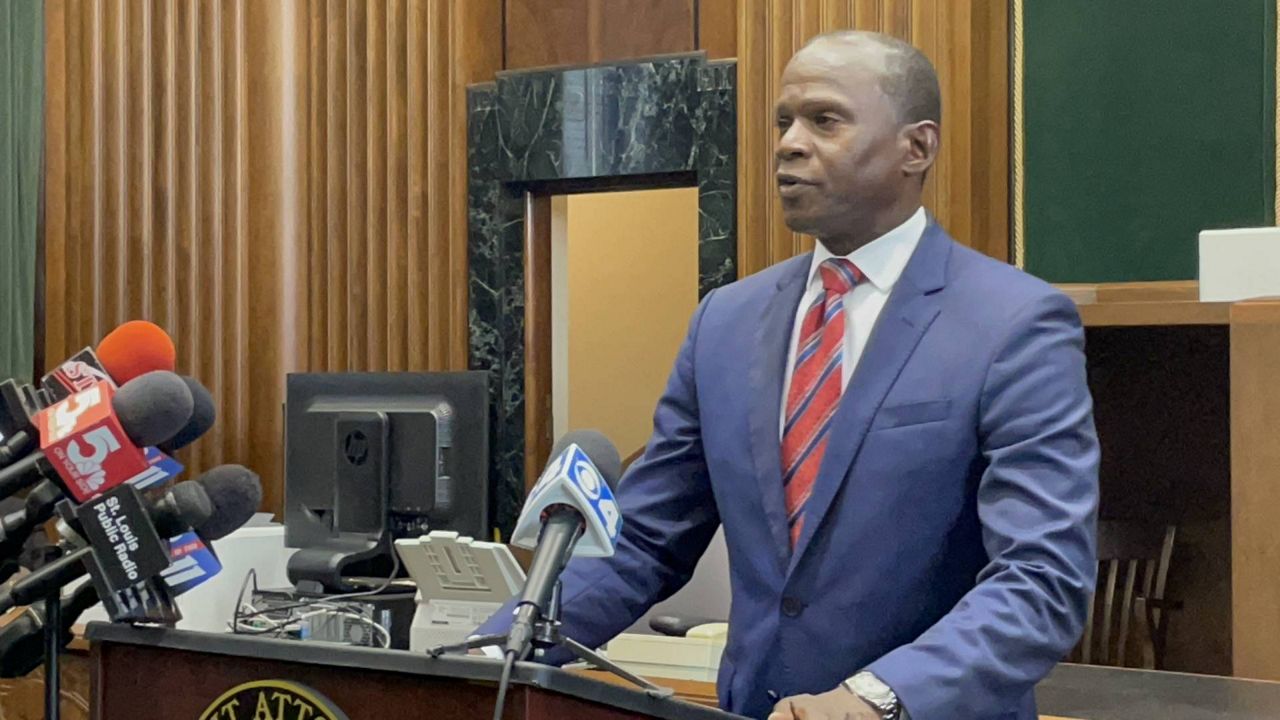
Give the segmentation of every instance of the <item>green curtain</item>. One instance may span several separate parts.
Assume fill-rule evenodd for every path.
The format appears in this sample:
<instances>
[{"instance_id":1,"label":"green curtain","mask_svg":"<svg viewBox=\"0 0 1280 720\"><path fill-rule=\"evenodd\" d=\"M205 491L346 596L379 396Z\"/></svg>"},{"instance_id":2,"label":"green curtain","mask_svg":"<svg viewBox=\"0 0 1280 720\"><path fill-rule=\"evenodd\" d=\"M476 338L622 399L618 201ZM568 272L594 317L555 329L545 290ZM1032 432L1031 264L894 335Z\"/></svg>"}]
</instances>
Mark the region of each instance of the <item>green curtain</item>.
<instances>
[{"instance_id":1,"label":"green curtain","mask_svg":"<svg viewBox=\"0 0 1280 720\"><path fill-rule=\"evenodd\" d=\"M37 226L39 220L43 134L43 47L44 43L43 4L42 0L0 0L0 379L15 377L29 379L33 369Z\"/></svg>"}]
</instances>

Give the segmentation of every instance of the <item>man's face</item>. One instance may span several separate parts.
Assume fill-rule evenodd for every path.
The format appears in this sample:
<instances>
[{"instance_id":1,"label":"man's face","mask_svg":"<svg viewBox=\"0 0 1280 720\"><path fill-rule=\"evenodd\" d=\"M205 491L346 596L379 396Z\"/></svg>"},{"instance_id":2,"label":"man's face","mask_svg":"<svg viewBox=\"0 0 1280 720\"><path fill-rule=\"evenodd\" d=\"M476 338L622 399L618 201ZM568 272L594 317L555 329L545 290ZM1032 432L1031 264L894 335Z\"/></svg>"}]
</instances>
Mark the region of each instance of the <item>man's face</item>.
<instances>
[{"instance_id":1,"label":"man's face","mask_svg":"<svg viewBox=\"0 0 1280 720\"><path fill-rule=\"evenodd\" d=\"M901 132L902 126L891 100L881 90L879 79L883 58L874 48L860 49L832 44L815 44L795 55L784 72L775 114L779 132L775 155L776 173L785 221L790 229L826 240L864 236L875 229L877 218L898 202L908 181L920 182L903 174L902 166L911 146Z\"/></svg>"}]
</instances>

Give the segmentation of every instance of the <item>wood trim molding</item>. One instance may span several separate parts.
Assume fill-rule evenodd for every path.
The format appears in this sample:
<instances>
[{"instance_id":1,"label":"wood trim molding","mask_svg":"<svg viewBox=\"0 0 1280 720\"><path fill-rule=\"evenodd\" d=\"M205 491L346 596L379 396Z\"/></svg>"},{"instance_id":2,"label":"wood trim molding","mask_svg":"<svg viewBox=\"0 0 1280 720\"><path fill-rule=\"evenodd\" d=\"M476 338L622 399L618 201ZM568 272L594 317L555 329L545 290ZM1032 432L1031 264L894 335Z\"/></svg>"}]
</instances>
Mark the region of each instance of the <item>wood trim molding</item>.
<instances>
[{"instance_id":1,"label":"wood trim molding","mask_svg":"<svg viewBox=\"0 0 1280 720\"><path fill-rule=\"evenodd\" d=\"M1025 123L1024 100L1024 0L1012 0L1013 27L1012 32L1012 107L1013 129L1011 140L1012 152L1011 192L1012 218L1012 262L1018 268L1025 269L1026 250L1025 245Z\"/></svg>"},{"instance_id":2,"label":"wood trim molding","mask_svg":"<svg viewBox=\"0 0 1280 720\"><path fill-rule=\"evenodd\" d=\"M525 389L525 493L529 492L540 476L552 450L552 331L551 196L526 193L525 198Z\"/></svg>"},{"instance_id":3,"label":"wood trim molding","mask_svg":"<svg viewBox=\"0 0 1280 720\"><path fill-rule=\"evenodd\" d=\"M1280 584L1275 580L1280 561L1280 527L1274 520L1274 509L1280 506L1280 445L1274 436L1280 420L1280 385L1274 380L1275 349L1280 346L1280 298L1235 303L1231 308L1230 363L1231 484L1232 666L1234 676L1280 681L1280 646L1266 629L1280 627Z\"/></svg>"}]
</instances>

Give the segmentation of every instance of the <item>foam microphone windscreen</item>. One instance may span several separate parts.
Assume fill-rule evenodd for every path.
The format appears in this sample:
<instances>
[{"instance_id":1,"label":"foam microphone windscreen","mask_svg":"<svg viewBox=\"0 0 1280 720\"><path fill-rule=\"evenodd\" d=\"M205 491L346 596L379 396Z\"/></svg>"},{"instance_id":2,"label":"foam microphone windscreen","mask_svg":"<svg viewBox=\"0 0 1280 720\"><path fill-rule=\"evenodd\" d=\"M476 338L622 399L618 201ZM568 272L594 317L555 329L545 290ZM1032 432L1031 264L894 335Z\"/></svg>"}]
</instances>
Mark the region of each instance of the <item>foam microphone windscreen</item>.
<instances>
[{"instance_id":1,"label":"foam microphone windscreen","mask_svg":"<svg viewBox=\"0 0 1280 720\"><path fill-rule=\"evenodd\" d=\"M106 335L95 350L103 368L119 386L147 373L158 370L174 371L176 361L176 352L172 339L163 329L151 322L138 320L124 323Z\"/></svg>"},{"instance_id":2,"label":"foam microphone windscreen","mask_svg":"<svg viewBox=\"0 0 1280 720\"><path fill-rule=\"evenodd\" d=\"M154 446L169 440L190 421L194 408L194 402L188 386L179 376L167 371L152 371L123 384L114 396L113 407L122 427L133 443L138 447Z\"/></svg>"},{"instance_id":3,"label":"foam microphone windscreen","mask_svg":"<svg viewBox=\"0 0 1280 720\"><path fill-rule=\"evenodd\" d=\"M196 379L188 376L179 376L187 385L193 399L193 410L191 418L184 427L175 434L172 438L158 446L161 451L170 454L189 445L204 435L216 423L216 409L211 395L207 388Z\"/></svg>"},{"instance_id":4,"label":"foam microphone windscreen","mask_svg":"<svg viewBox=\"0 0 1280 720\"><path fill-rule=\"evenodd\" d=\"M216 540L228 535L249 521L261 505L263 496L260 480L257 474L240 465L229 464L220 466L208 471L195 481L205 489L214 507L213 517L196 530L208 541Z\"/></svg>"},{"instance_id":5,"label":"foam microphone windscreen","mask_svg":"<svg viewBox=\"0 0 1280 720\"><path fill-rule=\"evenodd\" d=\"M157 503L153 520L161 537L171 537L182 534L190 529L198 529L209 523L216 514L216 509L211 498L203 487L194 482L182 482L174 485Z\"/></svg>"},{"instance_id":6,"label":"foam microphone windscreen","mask_svg":"<svg viewBox=\"0 0 1280 720\"><path fill-rule=\"evenodd\" d=\"M616 489L622 472L620 455L614 444L602 433L595 430L586 429L572 431L563 435L553 448L550 457L556 458L571 444L576 444L591 460L607 485L612 489Z\"/></svg>"}]
</instances>

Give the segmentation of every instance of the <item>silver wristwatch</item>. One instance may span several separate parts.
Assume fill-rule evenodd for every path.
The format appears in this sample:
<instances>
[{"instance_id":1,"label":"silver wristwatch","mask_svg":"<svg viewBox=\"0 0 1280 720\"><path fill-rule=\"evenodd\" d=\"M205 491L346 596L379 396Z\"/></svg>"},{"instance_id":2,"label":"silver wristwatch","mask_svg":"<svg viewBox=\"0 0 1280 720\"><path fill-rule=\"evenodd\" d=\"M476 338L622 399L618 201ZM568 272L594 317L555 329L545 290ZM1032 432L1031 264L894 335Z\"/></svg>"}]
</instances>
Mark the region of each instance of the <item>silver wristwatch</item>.
<instances>
[{"instance_id":1,"label":"silver wristwatch","mask_svg":"<svg viewBox=\"0 0 1280 720\"><path fill-rule=\"evenodd\" d=\"M902 720L903 715L901 703L892 689L872 673L863 670L842 683L846 689L863 699L880 713L883 720Z\"/></svg>"}]
</instances>

